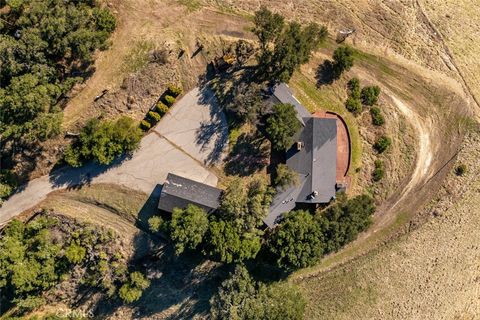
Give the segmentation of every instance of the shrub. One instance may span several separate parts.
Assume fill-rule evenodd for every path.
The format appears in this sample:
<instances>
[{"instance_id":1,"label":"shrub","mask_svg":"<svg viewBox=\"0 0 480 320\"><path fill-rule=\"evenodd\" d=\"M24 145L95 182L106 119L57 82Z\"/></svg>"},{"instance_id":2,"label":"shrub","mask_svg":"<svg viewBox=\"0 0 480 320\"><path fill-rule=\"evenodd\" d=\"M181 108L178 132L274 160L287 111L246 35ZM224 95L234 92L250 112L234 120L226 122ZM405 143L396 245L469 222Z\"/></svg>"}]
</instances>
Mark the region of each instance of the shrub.
<instances>
[{"instance_id":1,"label":"shrub","mask_svg":"<svg viewBox=\"0 0 480 320\"><path fill-rule=\"evenodd\" d=\"M365 105L372 106L377 103L379 95L381 90L378 86L370 86L368 87L364 87L361 92L361 94L362 100Z\"/></svg>"},{"instance_id":2,"label":"shrub","mask_svg":"<svg viewBox=\"0 0 480 320\"><path fill-rule=\"evenodd\" d=\"M362 105L360 100L352 97L349 97L347 100L345 105L347 110L351 112L356 115L362 112Z\"/></svg>"},{"instance_id":3,"label":"shrub","mask_svg":"<svg viewBox=\"0 0 480 320\"><path fill-rule=\"evenodd\" d=\"M381 112L380 108L376 107L372 107L370 110L371 118L372 116L372 121L373 125L378 126L382 126L385 122L385 120Z\"/></svg>"},{"instance_id":4,"label":"shrub","mask_svg":"<svg viewBox=\"0 0 480 320\"><path fill-rule=\"evenodd\" d=\"M384 166L384 162L380 160L375 160L374 164L375 166L375 168L372 175L373 180L376 182L380 181L384 176L385 170Z\"/></svg>"},{"instance_id":5,"label":"shrub","mask_svg":"<svg viewBox=\"0 0 480 320\"><path fill-rule=\"evenodd\" d=\"M161 230L163 226L164 222L161 216L153 216L148 219L148 223L150 231L155 232L157 232Z\"/></svg>"},{"instance_id":6,"label":"shrub","mask_svg":"<svg viewBox=\"0 0 480 320\"><path fill-rule=\"evenodd\" d=\"M168 112L169 108L163 102L159 102L156 106L155 111L162 116L166 114Z\"/></svg>"},{"instance_id":7,"label":"shrub","mask_svg":"<svg viewBox=\"0 0 480 320\"><path fill-rule=\"evenodd\" d=\"M151 124L147 121L146 120L142 120L140 124L140 128L141 126L142 130L147 131L151 128Z\"/></svg>"},{"instance_id":8,"label":"shrub","mask_svg":"<svg viewBox=\"0 0 480 320\"><path fill-rule=\"evenodd\" d=\"M350 79L347 85L349 90L349 96L354 98L356 99L360 99L361 96L360 83L358 79L359 78L354 78Z\"/></svg>"},{"instance_id":9,"label":"shrub","mask_svg":"<svg viewBox=\"0 0 480 320\"><path fill-rule=\"evenodd\" d=\"M174 104L176 100L173 96L169 95L166 95L163 100L164 100L164 103L169 107L170 107Z\"/></svg>"},{"instance_id":10,"label":"shrub","mask_svg":"<svg viewBox=\"0 0 480 320\"><path fill-rule=\"evenodd\" d=\"M381 136L380 139L379 137L373 146L373 147L378 153L382 153L386 151L389 147L391 144L391 140L389 137L385 136Z\"/></svg>"},{"instance_id":11,"label":"shrub","mask_svg":"<svg viewBox=\"0 0 480 320\"><path fill-rule=\"evenodd\" d=\"M123 284L119 291L119 295L122 300L127 303L131 303L138 300L141 296L144 290L150 286L150 281L146 279L140 272L133 272L130 274L130 278L127 283Z\"/></svg>"},{"instance_id":12,"label":"shrub","mask_svg":"<svg viewBox=\"0 0 480 320\"><path fill-rule=\"evenodd\" d=\"M81 160L80 161L81 155L79 148L75 148L71 145L70 145L65 148L63 155L63 158L65 162L69 165L73 167L79 167L83 164Z\"/></svg>"},{"instance_id":13,"label":"shrub","mask_svg":"<svg viewBox=\"0 0 480 320\"><path fill-rule=\"evenodd\" d=\"M161 115L156 112L152 111L149 111L148 113L148 117L151 121L152 124L154 124L161 120Z\"/></svg>"},{"instance_id":14,"label":"shrub","mask_svg":"<svg viewBox=\"0 0 480 320\"><path fill-rule=\"evenodd\" d=\"M182 88L176 86L172 84L171 83L168 87L167 91L169 95L174 96L172 97L177 97L183 92Z\"/></svg>"},{"instance_id":15,"label":"shrub","mask_svg":"<svg viewBox=\"0 0 480 320\"><path fill-rule=\"evenodd\" d=\"M465 164L462 164L458 165L455 169L455 174L458 176L462 176L466 173L467 169L466 165Z\"/></svg>"},{"instance_id":16,"label":"shrub","mask_svg":"<svg viewBox=\"0 0 480 320\"><path fill-rule=\"evenodd\" d=\"M66 248L65 252L65 256L70 263L74 264L78 264L82 262L85 257L86 252L85 248L74 243L73 243L68 247Z\"/></svg>"}]
</instances>

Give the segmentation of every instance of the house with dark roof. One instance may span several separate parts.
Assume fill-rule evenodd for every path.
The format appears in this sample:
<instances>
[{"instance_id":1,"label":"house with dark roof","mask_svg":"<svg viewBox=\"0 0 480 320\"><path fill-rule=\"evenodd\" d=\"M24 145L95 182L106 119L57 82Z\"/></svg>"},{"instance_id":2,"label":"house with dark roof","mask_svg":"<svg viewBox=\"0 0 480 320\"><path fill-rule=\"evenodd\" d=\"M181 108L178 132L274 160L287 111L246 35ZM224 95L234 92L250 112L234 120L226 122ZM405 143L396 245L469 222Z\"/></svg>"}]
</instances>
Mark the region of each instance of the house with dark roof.
<instances>
[{"instance_id":1,"label":"house with dark roof","mask_svg":"<svg viewBox=\"0 0 480 320\"><path fill-rule=\"evenodd\" d=\"M268 227L272 227L281 219L282 215L294 209L298 203L316 205L328 203L335 198L337 190L337 121L336 117L318 117L311 114L294 96L286 84L279 84L273 90L273 103L293 104L302 127L295 137L293 145L287 150L286 159L286 165L298 175L297 183L278 190L271 205L269 215L263 220Z\"/></svg>"},{"instance_id":2,"label":"house with dark roof","mask_svg":"<svg viewBox=\"0 0 480 320\"><path fill-rule=\"evenodd\" d=\"M312 205L327 204L335 198L336 192L344 188L350 161L350 140L345 122L340 116L333 114L311 114L294 96L286 84L280 84L273 89L271 103L285 103L292 104L296 111L297 117L302 126L295 136L293 145L286 151L286 165L298 175L297 183L278 190L272 202L268 215L264 218L264 222L267 227L274 227L282 217L282 215L294 209L299 204L308 204ZM223 190L170 173L167 178L161 192L158 208L165 211L172 212L174 208L185 208L192 203L210 213L219 208Z\"/></svg>"},{"instance_id":3,"label":"house with dark roof","mask_svg":"<svg viewBox=\"0 0 480 320\"><path fill-rule=\"evenodd\" d=\"M220 200L223 190L189 179L170 173L169 173L161 191L158 207L162 211L172 212L174 208L185 209L190 203L203 209L208 213L215 211L220 205Z\"/></svg>"}]
</instances>

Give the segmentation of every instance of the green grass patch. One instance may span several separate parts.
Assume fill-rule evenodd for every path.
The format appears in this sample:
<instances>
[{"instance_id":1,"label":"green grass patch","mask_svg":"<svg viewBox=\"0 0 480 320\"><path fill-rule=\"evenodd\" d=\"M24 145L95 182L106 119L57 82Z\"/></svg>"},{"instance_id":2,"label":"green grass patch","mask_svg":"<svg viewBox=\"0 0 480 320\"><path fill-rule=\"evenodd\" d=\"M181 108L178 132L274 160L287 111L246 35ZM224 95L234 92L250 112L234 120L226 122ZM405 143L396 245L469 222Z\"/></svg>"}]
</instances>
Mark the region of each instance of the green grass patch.
<instances>
[{"instance_id":1,"label":"green grass patch","mask_svg":"<svg viewBox=\"0 0 480 320\"><path fill-rule=\"evenodd\" d=\"M393 76L397 75L397 72L396 72L389 66L393 63L388 61L387 60L377 56L361 51L355 48L354 58L356 62L357 61L363 62L372 65L376 66L380 72L384 74L389 76Z\"/></svg>"},{"instance_id":2,"label":"green grass patch","mask_svg":"<svg viewBox=\"0 0 480 320\"><path fill-rule=\"evenodd\" d=\"M201 2L198 0L177 0L177 3L186 7L189 12L193 12L200 9L202 6Z\"/></svg>"},{"instance_id":3,"label":"green grass patch","mask_svg":"<svg viewBox=\"0 0 480 320\"><path fill-rule=\"evenodd\" d=\"M299 101L311 112L322 110L334 112L342 116L347 124L350 134L352 146L352 163L349 173L353 175L355 171L354 170L361 165L362 144L356 119L352 114L347 111L340 95L331 88L329 87L318 89L315 84L302 74L297 72L289 83Z\"/></svg>"}]
</instances>

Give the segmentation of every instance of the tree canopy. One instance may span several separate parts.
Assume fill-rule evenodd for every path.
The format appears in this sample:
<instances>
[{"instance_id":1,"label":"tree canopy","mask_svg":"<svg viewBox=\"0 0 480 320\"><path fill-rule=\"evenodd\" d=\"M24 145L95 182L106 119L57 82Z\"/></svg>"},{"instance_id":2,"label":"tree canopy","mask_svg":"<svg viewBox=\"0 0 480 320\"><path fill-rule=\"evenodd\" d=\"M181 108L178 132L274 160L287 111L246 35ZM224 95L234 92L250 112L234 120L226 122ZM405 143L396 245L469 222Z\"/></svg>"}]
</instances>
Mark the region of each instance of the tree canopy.
<instances>
[{"instance_id":1,"label":"tree canopy","mask_svg":"<svg viewBox=\"0 0 480 320\"><path fill-rule=\"evenodd\" d=\"M333 58L334 62L333 63L333 75L334 79L338 79L343 73L351 69L353 65L354 59L354 49L348 46L341 46L334 51Z\"/></svg>"},{"instance_id":2,"label":"tree canopy","mask_svg":"<svg viewBox=\"0 0 480 320\"><path fill-rule=\"evenodd\" d=\"M13 168L21 158L13 156L20 154L32 156L33 151L39 150L37 143L58 135L61 131L62 115L60 103L75 83L88 76L93 54L96 50L105 48L109 37L115 26L115 17L106 9L97 7L93 1L57 0L10 0L0 2L0 9L7 4L10 9L0 10L0 134L2 141L3 167Z\"/></svg>"},{"instance_id":3,"label":"tree canopy","mask_svg":"<svg viewBox=\"0 0 480 320\"><path fill-rule=\"evenodd\" d=\"M294 320L299 320L303 318L305 303L300 291L295 287L286 283L279 283L271 285L266 285L253 280L244 266L237 265L234 271L227 280L223 282L217 294L213 296L210 301L211 309L210 314L213 319L235 319L268 320L281 320L285 319Z\"/></svg>"},{"instance_id":4,"label":"tree canopy","mask_svg":"<svg viewBox=\"0 0 480 320\"><path fill-rule=\"evenodd\" d=\"M195 249L202 241L204 236L208 229L208 222L209 224L207 213L202 209L194 205L189 204L185 210L177 208L174 209L172 215L172 219L170 223L170 235L173 242L174 242L176 254L180 254L186 249Z\"/></svg>"},{"instance_id":5,"label":"tree canopy","mask_svg":"<svg viewBox=\"0 0 480 320\"><path fill-rule=\"evenodd\" d=\"M259 74L266 80L275 81L288 82L296 69L302 64L306 63L310 58L312 52L326 39L328 29L315 23L311 23L303 28L296 22L285 24L283 16L274 13L263 7L256 12L254 20L255 26L253 30L260 42L260 54L258 60L260 67Z\"/></svg>"},{"instance_id":6,"label":"tree canopy","mask_svg":"<svg viewBox=\"0 0 480 320\"><path fill-rule=\"evenodd\" d=\"M375 210L375 206L372 198L366 195L362 195L345 201L342 197L339 202L331 206L324 212L317 214L317 220L319 223L321 231L324 234L325 248L326 253L336 251L356 238L360 232L364 231L371 223L371 216Z\"/></svg>"},{"instance_id":7,"label":"tree canopy","mask_svg":"<svg viewBox=\"0 0 480 320\"><path fill-rule=\"evenodd\" d=\"M286 270L293 270L310 266L318 261L322 255L324 250L324 238L319 226L314 220L312 215L308 212L299 210L291 212L285 215L283 221L274 229L273 233L268 240L268 249L274 256L278 266Z\"/></svg>"},{"instance_id":8,"label":"tree canopy","mask_svg":"<svg viewBox=\"0 0 480 320\"><path fill-rule=\"evenodd\" d=\"M78 140L72 145L65 150L64 157L65 161L70 165L76 167L80 166L87 160L93 159L102 164L109 164L117 157L126 152L128 153L134 151L138 146L143 133L134 120L125 116L123 116L113 121L101 121L97 119L90 120L82 130Z\"/></svg>"},{"instance_id":9,"label":"tree canopy","mask_svg":"<svg viewBox=\"0 0 480 320\"><path fill-rule=\"evenodd\" d=\"M301 125L296 116L296 112L293 105L289 104L276 104L273 108L273 112L267 120L266 131L271 141L274 148L278 150L284 150L290 147L292 143L292 138L299 129L300 129Z\"/></svg>"}]
</instances>

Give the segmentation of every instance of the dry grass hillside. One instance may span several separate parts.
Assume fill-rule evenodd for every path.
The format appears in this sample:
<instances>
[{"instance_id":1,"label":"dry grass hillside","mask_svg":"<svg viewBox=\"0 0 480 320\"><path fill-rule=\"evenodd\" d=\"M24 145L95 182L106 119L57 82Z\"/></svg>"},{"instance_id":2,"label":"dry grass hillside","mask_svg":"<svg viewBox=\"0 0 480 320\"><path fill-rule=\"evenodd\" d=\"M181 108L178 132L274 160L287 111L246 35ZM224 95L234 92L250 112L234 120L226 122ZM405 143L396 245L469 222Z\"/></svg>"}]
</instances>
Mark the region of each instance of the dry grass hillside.
<instances>
[{"instance_id":1,"label":"dry grass hillside","mask_svg":"<svg viewBox=\"0 0 480 320\"><path fill-rule=\"evenodd\" d=\"M480 140L478 133L471 133L463 145L463 151L455 158L469 121L467 114L478 110L471 95L480 96L480 61L474 57L480 46L478 41L480 14L474 0L449 1L435 0L377 0L281 0L117 0L106 3L117 14L118 24L110 49L99 54L95 64L96 71L65 108L65 129L76 129L90 117L101 115L111 117L125 113L140 119L169 82L181 83L185 89L193 88L205 70L207 62L230 41L251 37L249 16L262 4L292 19L325 23L333 35L343 28L356 28L356 33L346 41L360 49L354 68L348 73L348 77L357 76L366 84L379 84L382 88L381 105L387 119L386 131L394 140L392 151L384 156L389 170L384 184L369 191L388 201L379 206L374 226L358 240L337 254L328 257L317 267L294 274L291 279L302 287L308 300L306 319L473 319L480 314L478 266L480 248L474 244L478 236L480 198L478 181ZM142 304L123 308L111 318L133 318L138 310L153 318L186 318L206 315L213 274L207 277L213 267L199 264L193 277L189 269L190 263L178 262L181 273L165 265L153 270L158 276ZM85 189L52 195L43 205L72 216L112 227L123 233L127 247L142 232L133 225L147 196L142 194L128 195L128 191L107 186L116 197L109 197L101 185ZM291 85L299 99L312 110L319 107L344 112L345 79L328 88L316 89L317 66L332 53L334 45L330 41L292 80ZM368 186L374 159L371 147L377 133L371 131L370 116L366 113L357 119L351 119L356 145L357 188ZM168 48L170 61L167 65L149 64L149 52L159 48ZM452 175L454 162L466 162L469 168L466 177ZM93 100L104 88L111 89L104 99L93 104ZM66 141L60 139L51 143L58 155ZM394 241L385 241L400 230L405 234ZM205 44L205 50L193 56L199 43ZM53 164L46 156L44 170ZM177 58L181 49L185 50L184 57Z\"/></svg>"},{"instance_id":2,"label":"dry grass hillside","mask_svg":"<svg viewBox=\"0 0 480 320\"><path fill-rule=\"evenodd\" d=\"M423 212L431 217L428 222L416 228L411 224L412 230L403 236L352 262L334 270L322 274L306 276L293 276L294 281L302 286L309 301L306 319L477 319L480 315L480 259L480 248L476 240L480 238L480 182L478 178L480 171L480 133L470 133L456 162L466 164L469 172L464 176L460 177L451 172L435 201Z\"/></svg>"}]
</instances>

